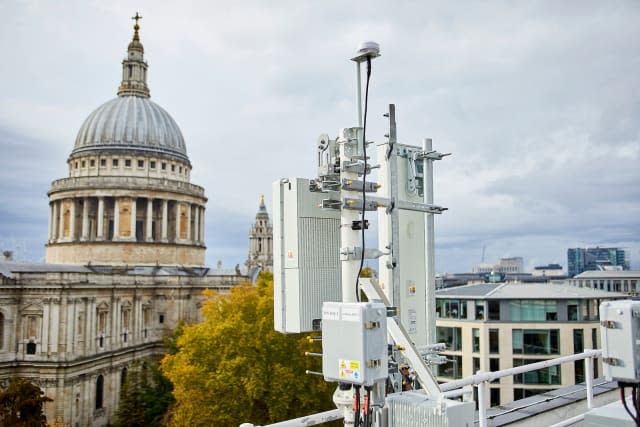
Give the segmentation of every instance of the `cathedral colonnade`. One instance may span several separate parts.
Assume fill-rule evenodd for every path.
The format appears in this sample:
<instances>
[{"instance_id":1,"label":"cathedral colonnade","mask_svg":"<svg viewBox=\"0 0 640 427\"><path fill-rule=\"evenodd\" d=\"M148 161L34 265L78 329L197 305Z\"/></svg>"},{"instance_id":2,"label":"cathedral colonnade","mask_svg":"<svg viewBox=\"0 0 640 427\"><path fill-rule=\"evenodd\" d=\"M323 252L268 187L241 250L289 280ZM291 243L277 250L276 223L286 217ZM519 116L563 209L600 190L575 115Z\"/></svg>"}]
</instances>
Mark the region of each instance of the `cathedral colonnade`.
<instances>
[{"instance_id":1,"label":"cathedral colonnade","mask_svg":"<svg viewBox=\"0 0 640 427\"><path fill-rule=\"evenodd\" d=\"M50 202L48 243L80 242L144 242L181 243L195 245L204 245L204 227L205 205L172 199L160 198L117 196L118 197L101 196L95 197L86 196L62 198Z\"/></svg>"}]
</instances>

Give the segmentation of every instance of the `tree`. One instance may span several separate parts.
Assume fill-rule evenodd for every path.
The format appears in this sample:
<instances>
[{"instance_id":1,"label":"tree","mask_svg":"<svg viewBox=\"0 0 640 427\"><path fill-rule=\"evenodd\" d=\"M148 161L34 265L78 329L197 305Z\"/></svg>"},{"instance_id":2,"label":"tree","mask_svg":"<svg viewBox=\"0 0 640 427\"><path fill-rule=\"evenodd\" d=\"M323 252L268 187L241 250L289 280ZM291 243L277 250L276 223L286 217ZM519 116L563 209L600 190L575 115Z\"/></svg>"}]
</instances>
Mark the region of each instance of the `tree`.
<instances>
[{"instance_id":1,"label":"tree","mask_svg":"<svg viewBox=\"0 0 640 427\"><path fill-rule=\"evenodd\" d=\"M13 378L7 388L0 392L0 427L38 427L47 426L46 417L43 412L43 403L52 401L52 399L46 396L40 388L26 379L22 378Z\"/></svg>"},{"instance_id":2,"label":"tree","mask_svg":"<svg viewBox=\"0 0 640 427\"><path fill-rule=\"evenodd\" d=\"M203 305L204 322L186 327L177 341L178 352L165 356L160 367L173 384L176 402L170 413L170 426L236 426L243 422L266 424L334 408L331 397L336 385L326 383L320 378L305 374L305 369L320 370L319 359L304 356L305 351L319 352L318 344L299 334L285 335L274 331L273 316L273 281L271 273L262 273L255 286L243 285L233 288L230 294L224 295L207 292L209 298Z\"/></svg>"}]
</instances>

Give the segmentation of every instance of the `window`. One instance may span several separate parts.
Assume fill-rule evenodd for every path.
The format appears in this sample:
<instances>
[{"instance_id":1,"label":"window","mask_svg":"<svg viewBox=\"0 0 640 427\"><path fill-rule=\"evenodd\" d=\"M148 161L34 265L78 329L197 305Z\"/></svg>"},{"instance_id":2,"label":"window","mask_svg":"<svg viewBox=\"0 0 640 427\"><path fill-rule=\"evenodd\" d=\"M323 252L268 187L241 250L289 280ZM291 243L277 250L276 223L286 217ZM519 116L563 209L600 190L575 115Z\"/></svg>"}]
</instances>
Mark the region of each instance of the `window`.
<instances>
[{"instance_id":1,"label":"window","mask_svg":"<svg viewBox=\"0 0 640 427\"><path fill-rule=\"evenodd\" d=\"M30 341L26 346L26 353L30 355L32 355L36 354L36 344L32 341Z\"/></svg>"},{"instance_id":2,"label":"window","mask_svg":"<svg viewBox=\"0 0 640 427\"><path fill-rule=\"evenodd\" d=\"M472 362L472 374L476 375L475 374L480 370L480 358L478 357L473 357Z\"/></svg>"},{"instance_id":3,"label":"window","mask_svg":"<svg viewBox=\"0 0 640 427\"><path fill-rule=\"evenodd\" d=\"M86 162L84 159L81 163L81 167L84 168L86 167Z\"/></svg>"},{"instance_id":4,"label":"window","mask_svg":"<svg viewBox=\"0 0 640 427\"><path fill-rule=\"evenodd\" d=\"M467 301L463 300L438 299L436 302L436 311L437 317L442 318L465 319L467 318Z\"/></svg>"},{"instance_id":5,"label":"window","mask_svg":"<svg viewBox=\"0 0 640 427\"><path fill-rule=\"evenodd\" d=\"M473 328L472 331L472 346L473 352L479 352L480 350L480 332L478 328Z\"/></svg>"},{"instance_id":6,"label":"window","mask_svg":"<svg viewBox=\"0 0 640 427\"><path fill-rule=\"evenodd\" d=\"M79 164L76 160L75 165L75 169L78 169L79 168Z\"/></svg>"},{"instance_id":7,"label":"window","mask_svg":"<svg viewBox=\"0 0 640 427\"><path fill-rule=\"evenodd\" d=\"M574 329L573 332L573 338L574 354L583 352L584 350L584 331L581 329Z\"/></svg>"},{"instance_id":8,"label":"window","mask_svg":"<svg viewBox=\"0 0 640 427\"><path fill-rule=\"evenodd\" d=\"M166 170L166 166L168 165L164 162L162 162L161 167L162 170Z\"/></svg>"},{"instance_id":9,"label":"window","mask_svg":"<svg viewBox=\"0 0 640 427\"><path fill-rule=\"evenodd\" d=\"M499 353L499 330L497 329L490 329L489 332L489 352L493 354L495 354Z\"/></svg>"},{"instance_id":10,"label":"window","mask_svg":"<svg viewBox=\"0 0 640 427\"><path fill-rule=\"evenodd\" d=\"M567 307L567 317L568 321L578 321L579 319L579 302L577 301L569 301Z\"/></svg>"},{"instance_id":11,"label":"window","mask_svg":"<svg viewBox=\"0 0 640 427\"><path fill-rule=\"evenodd\" d=\"M101 374L97 377L96 384L95 405L95 409L101 409L103 406L103 402L104 382L104 378Z\"/></svg>"},{"instance_id":12,"label":"window","mask_svg":"<svg viewBox=\"0 0 640 427\"><path fill-rule=\"evenodd\" d=\"M179 173L182 173L182 166L180 166L179 169Z\"/></svg>"},{"instance_id":13,"label":"window","mask_svg":"<svg viewBox=\"0 0 640 427\"><path fill-rule=\"evenodd\" d=\"M559 365L557 365L515 375L513 377L515 384L561 384L561 370ZM540 359L513 359L513 366L516 367L544 361Z\"/></svg>"},{"instance_id":14,"label":"window","mask_svg":"<svg viewBox=\"0 0 640 427\"><path fill-rule=\"evenodd\" d=\"M461 350L461 328L455 327L436 327L437 342L444 342L447 346L447 350L457 351Z\"/></svg>"},{"instance_id":15,"label":"window","mask_svg":"<svg viewBox=\"0 0 640 427\"><path fill-rule=\"evenodd\" d=\"M488 319L491 320L500 320L500 305L499 301L488 301Z\"/></svg>"},{"instance_id":16,"label":"window","mask_svg":"<svg viewBox=\"0 0 640 427\"><path fill-rule=\"evenodd\" d=\"M143 168L144 166L144 160L139 160L137 161L137 165L139 168Z\"/></svg>"},{"instance_id":17,"label":"window","mask_svg":"<svg viewBox=\"0 0 640 427\"><path fill-rule=\"evenodd\" d=\"M91 168L95 167L95 159L91 159L90 162L90 167L93 167Z\"/></svg>"},{"instance_id":18,"label":"window","mask_svg":"<svg viewBox=\"0 0 640 427\"><path fill-rule=\"evenodd\" d=\"M484 314L485 312L485 305L483 301L476 301L475 306L475 320L484 320L485 318Z\"/></svg>"},{"instance_id":19,"label":"window","mask_svg":"<svg viewBox=\"0 0 640 427\"><path fill-rule=\"evenodd\" d=\"M546 330L528 330L514 329L512 332L513 354L559 354L559 336L560 334L558 329Z\"/></svg>"},{"instance_id":20,"label":"window","mask_svg":"<svg viewBox=\"0 0 640 427\"><path fill-rule=\"evenodd\" d=\"M151 169L155 169L156 167L156 161L150 161L150 167Z\"/></svg>"},{"instance_id":21,"label":"window","mask_svg":"<svg viewBox=\"0 0 640 427\"><path fill-rule=\"evenodd\" d=\"M100 166L102 167L106 167L106 159L100 159Z\"/></svg>"},{"instance_id":22,"label":"window","mask_svg":"<svg viewBox=\"0 0 640 427\"><path fill-rule=\"evenodd\" d=\"M512 321L546 321L557 320L557 305L556 301L535 300L514 300L509 302L510 316Z\"/></svg>"},{"instance_id":23,"label":"window","mask_svg":"<svg viewBox=\"0 0 640 427\"><path fill-rule=\"evenodd\" d=\"M125 167L131 167L131 159L125 159Z\"/></svg>"},{"instance_id":24,"label":"window","mask_svg":"<svg viewBox=\"0 0 640 427\"><path fill-rule=\"evenodd\" d=\"M490 372L495 372L500 371L500 369L499 358L491 358L489 359L490 365ZM492 383L499 383L500 380L499 379L495 379Z\"/></svg>"},{"instance_id":25,"label":"window","mask_svg":"<svg viewBox=\"0 0 640 427\"><path fill-rule=\"evenodd\" d=\"M116 168L117 166L118 168L118 159L112 159L112 167Z\"/></svg>"},{"instance_id":26,"label":"window","mask_svg":"<svg viewBox=\"0 0 640 427\"><path fill-rule=\"evenodd\" d=\"M171 167L171 171L174 172L175 172L175 164L172 164Z\"/></svg>"},{"instance_id":27,"label":"window","mask_svg":"<svg viewBox=\"0 0 640 427\"><path fill-rule=\"evenodd\" d=\"M491 388L490 391L490 406L492 407L501 405L500 404L500 389L498 388Z\"/></svg>"},{"instance_id":28,"label":"window","mask_svg":"<svg viewBox=\"0 0 640 427\"><path fill-rule=\"evenodd\" d=\"M164 323L164 314L160 314L159 317L159 323L162 324Z\"/></svg>"},{"instance_id":29,"label":"window","mask_svg":"<svg viewBox=\"0 0 640 427\"><path fill-rule=\"evenodd\" d=\"M597 340L597 328L593 328L591 331L591 338L592 344L591 348L594 349L595 349L599 348Z\"/></svg>"},{"instance_id":30,"label":"window","mask_svg":"<svg viewBox=\"0 0 640 427\"><path fill-rule=\"evenodd\" d=\"M584 360L578 360L574 361L574 380L575 384L579 384L580 383L585 382Z\"/></svg>"},{"instance_id":31,"label":"window","mask_svg":"<svg viewBox=\"0 0 640 427\"><path fill-rule=\"evenodd\" d=\"M437 366L436 370L437 372L437 376L446 378L457 379L462 379L462 356L455 356L447 355L447 362L443 364Z\"/></svg>"}]
</instances>

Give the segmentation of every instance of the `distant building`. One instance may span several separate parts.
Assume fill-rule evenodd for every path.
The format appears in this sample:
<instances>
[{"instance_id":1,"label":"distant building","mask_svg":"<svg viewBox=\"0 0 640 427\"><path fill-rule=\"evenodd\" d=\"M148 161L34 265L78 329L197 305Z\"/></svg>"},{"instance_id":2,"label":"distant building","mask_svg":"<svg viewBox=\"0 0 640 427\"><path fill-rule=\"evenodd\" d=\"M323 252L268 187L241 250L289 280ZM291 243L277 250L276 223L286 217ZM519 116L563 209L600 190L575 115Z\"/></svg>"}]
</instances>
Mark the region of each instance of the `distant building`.
<instances>
[{"instance_id":1,"label":"distant building","mask_svg":"<svg viewBox=\"0 0 640 427\"><path fill-rule=\"evenodd\" d=\"M585 271L589 271L604 270L612 267L617 266L624 270L629 270L630 266L625 251L618 248L606 248L597 247L593 248L568 248L567 255L568 276L572 277Z\"/></svg>"},{"instance_id":2,"label":"distant building","mask_svg":"<svg viewBox=\"0 0 640 427\"><path fill-rule=\"evenodd\" d=\"M552 278L557 278L566 277L562 266L558 264L549 264L547 265L534 267L532 274L534 276L540 276Z\"/></svg>"},{"instance_id":3,"label":"distant building","mask_svg":"<svg viewBox=\"0 0 640 427\"><path fill-rule=\"evenodd\" d=\"M449 361L435 369L438 381L448 381L470 376L480 371L491 372L577 353L590 348L599 348L599 305L602 300L626 298L624 294L591 289L582 289L564 284L533 283L526 284L487 283L436 290L437 341L447 343L447 351L443 353ZM579 361L574 364L565 364L500 379L490 385L490 404L494 406L584 381L584 361ZM601 371L600 364L595 364L596 374Z\"/></svg>"},{"instance_id":4,"label":"distant building","mask_svg":"<svg viewBox=\"0 0 640 427\"><path fill-rule=\"evenodd\" d=\"M512 257L510 258L504 258L500 259L497 263L482 263L478 264L473 267L473 273L490 273L494 272L499 273L523 273L523 257Z\"/></svg>"},{"instance_id":5,"label":"distant building","mask_svg":"<svg viewBox=\"0 0 640 427\"><path fill-rule=\"evenodd\" d=\"M249 233L249 250L248 257L245 264L248 269L248 275L254 279L260 271L272 271L273 267L273 232L269 217L264 200L264 196L261 196L259 209L256 215L255 222L252 226Z\"/></svg>"},{"instance_id":6,"label":"distant building","mask_svg":"<svg viewBox=\"0 0 640 427\"><path fill-rule=\"evenodd\" d=\"M568 280L568 283L576 287L595 289L608 292L622 292L631 295L638 295L640 292L640 271L632 271L628 270L624 271L607 270L605 271L585 271Z\"/></svg>"}]
</instances>

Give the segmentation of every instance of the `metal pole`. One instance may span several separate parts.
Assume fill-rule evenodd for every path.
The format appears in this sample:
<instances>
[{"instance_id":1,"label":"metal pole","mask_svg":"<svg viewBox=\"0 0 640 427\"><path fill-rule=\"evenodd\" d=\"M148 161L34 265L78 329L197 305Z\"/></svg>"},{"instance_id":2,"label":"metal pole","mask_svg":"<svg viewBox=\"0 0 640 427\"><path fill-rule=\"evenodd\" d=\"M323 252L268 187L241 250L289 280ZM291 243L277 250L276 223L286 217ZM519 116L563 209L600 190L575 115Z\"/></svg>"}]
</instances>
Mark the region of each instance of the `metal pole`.
<instances>
[{"instance_id":1,"label":"metal pole","mask_svg":"<svg viewBox=\"0 0 640 427\"><path fill-rule=\"evenodd\" d=\"M434 252L435 248L434 237L434 215L431 213L425 213L425 220L426 267L425 269L426 277L426 343L431 344L436 342L435 295L435 256ZM432 205L434 200L433 195L433 159L423 158L423 191L424 203L428 205ZM426 137L423 142L423 151L426 152L432 151L432 140Z\"/></svg>"},{"instance_id":2,"label":"metal pole","mask_svg":"<svg viewBox=\"0 0 640 427\"><path fill-rule=\"evenodd\" d=\"M362 106L362 97L361 90L362 92L361 83L361 64L358 60L356 63L356 89L357 115L357 119L358 127L363 127Z\"/></svg>"},{"instance_id":3,"label":"metal pole","mask_svg":"<svg viewBox=\"0 0 640 427\"><path fill-rule=\"evenodd\" d=\"M593 381L594 383L593 374L593 364L594 360L591 356L584 359L585 369L586 384L587 400L587 408L592 410L593 406Z\"/></svg>"},{"instance_id":4,"label":"metal pole","mask_svg":"<svg viewBox=\"0 0 640 427\"><path fill-rule=\"evenodd\" d=\"M487 427L487 390L488 382L484 381L478 384L478 401L479 427ZM477 373L481 374L484 372L480 371Z\"/></svg>"}]
</instances>

